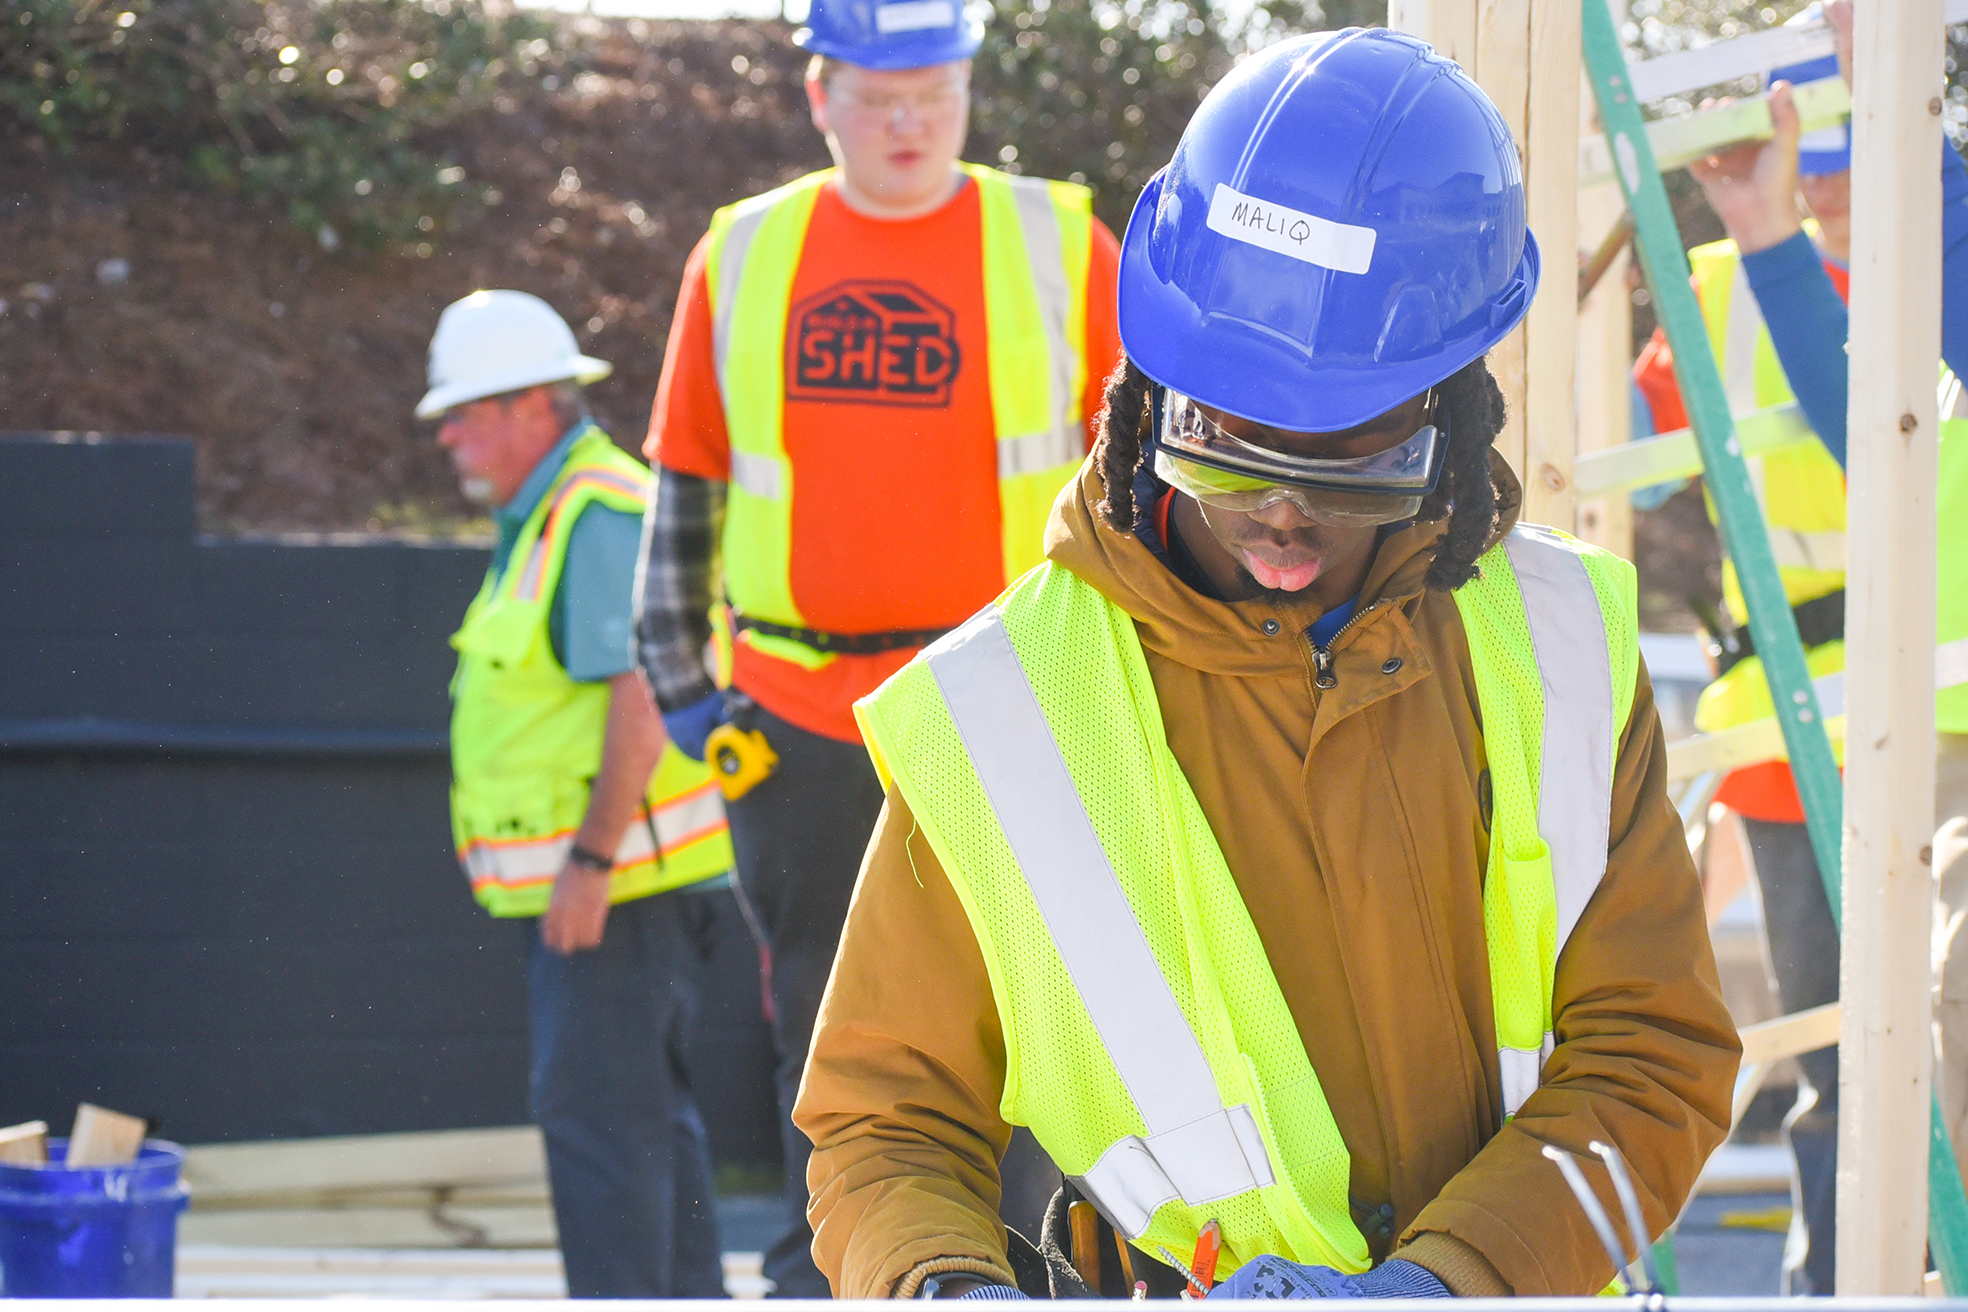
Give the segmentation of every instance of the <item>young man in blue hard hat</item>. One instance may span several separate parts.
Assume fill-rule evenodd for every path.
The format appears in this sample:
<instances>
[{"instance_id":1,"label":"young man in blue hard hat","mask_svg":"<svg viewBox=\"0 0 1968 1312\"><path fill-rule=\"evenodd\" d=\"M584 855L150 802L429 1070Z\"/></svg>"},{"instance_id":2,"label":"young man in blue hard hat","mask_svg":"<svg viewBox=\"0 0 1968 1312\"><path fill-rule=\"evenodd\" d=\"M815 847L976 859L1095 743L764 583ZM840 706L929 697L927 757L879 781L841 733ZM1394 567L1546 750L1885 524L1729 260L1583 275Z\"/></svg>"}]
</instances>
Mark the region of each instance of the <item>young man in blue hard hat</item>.
<instances>
[{"instance_id":1,"label":"young man in blue hard hat","mask_svg":"<svg viewBox=\"0 0 1968 1312\"><path fill-rule=\"evenodd\" d=\"M1123 243L1119 312L1127 365L1110 383L1100 444L1048 526L1046 562L857 706L888 791L823 1006L795 1120L811 1137L815 1252L840 1296L1007 1298L1082 1291L1094 1265L1101 1293L1175 1294L1209 1231L1228 1297L1584 1295L1605 1287L1613 1266L1543 1148L1614 1144L1631 1167L1650 1231L1664 1231L1726 1130L1739 1046L1717 986L1696 877L1665 786L1664 744L1637 646L1632 568L1561 533L1517 522L1520 488L1491 447L1504 413L1483 356L1523 318L1538 281L1515 148L1497 110L1456 67L1410 36L1361 30L1280 43L1248 58L1203 101L1172 161L1141 197ZM1057 1208L1036 1255L996 1223L997 1159L1014 1124L1028 1125L1093 1211L1097 1238L1064 1263Z\"/></svg>"},{"instance_id":2,"label":"young man in blue hard hat","mask_svg":"<svg viewBox=\"0 0 1968 1312\"><path fill-rule=\"evenodd\" d=\"M806 90L837 166L720 211L687 266L645 451L657 468L641 587L641 660L675 742L697 756L723 720L749 735L731 749L730 809L739 890L766 958L782 1111L788 1118L858 865L883 797L850 710L852 703L1040 559L1045 514L1088 450L1102 381L1118 356L1113 290L1118 244L1090 212L1088 190L960 163L967 128L969 63L982 29L957 0L817 0L797 41L813 54ZM780 1296L824 1296L805 1219L807 1141L783 1121L789 1229L767 1252L765 1273ZM714 681L705 656L713 601L723 603L729 675Z\"/></svg>"},{"instance_id":3,"label":"young man in blue hard hat","mask_svg":"<svg viewBox=\"0 0 1968 1312\"><path fill-rule=\"evenodd\" d=\"M705 767L671 748L632 663L629 604L647 473L590 419L580 387L609 373L609 364L581 354L573 333L544 300L515 290L478 291L444 310L430 348L429 385L417 417L435 420L469 498L489 506L499 534L484 584L452 640L459 653L452 726L454 841L476 898L494 917L536 918L527 970L532 1109L543 1135L567 1286L573 1297L720 1297L723 1289L707 1140L681 1059L691 1009L687 972L708 909L689 889L728 871L732 856L717 789Z\"/></svg>"},{"instance_id":4,"label":"young man in blue hard hat","mask_svg":"<svg viewBox=\"0 0 1968 1312\"><path fill-rule=\"evenodd\" d=\"M1814 677L1837 677L1843 663L1847 357L1851 141L1848 123L1804 135L1788 92L1778 86L1770 96L1775 135L1690 166L1730 238L1692 253L1700 286L1724 295L1720 274L1740 289L1716 325L1718 361L1729 378L1730 345L1755 344L1754 388L1731 394L1737 414L1795 399L1821 440L1762 458L1758 485ZM1968 1150L1968 970L1954 948L1968 898L1968 413L1957 378L1968 368L1968 169L1951 143L1942 143L1943 200L1941 450L1938 490L1937 823L1932 864L1939 897L1934 948L1937 991L1935 1088L1959 1158ZM1771 963L1785 1013L1835 1002L1839 994L1839 940L1787 762L1775 761L1733 772L1716 797L1741 817L1761 895ZM1835 1046L1799 1056L1800 1094L1783 1127L1796 1159L1792 1240L1784 1256L1784 1292L1828 1294L1835 1288L1838 1053ZM1774 714L1760 664L1745 643L1723 654L1723 675L1704 693L1697 722L1715 731ZM1822 11L1838 36L1839 54L1770 73L1772 85L1850 74L1852 5L1846 0ZM1729 602L1738 626L1745 622L1731 572ZM1799 547L1816 550L1815 572L1795 559ZM1799 222L1798 197L1816 221L1814 232ZM1822 22L1815 4L1793 24Z\"/></svg>"}]
</instances>

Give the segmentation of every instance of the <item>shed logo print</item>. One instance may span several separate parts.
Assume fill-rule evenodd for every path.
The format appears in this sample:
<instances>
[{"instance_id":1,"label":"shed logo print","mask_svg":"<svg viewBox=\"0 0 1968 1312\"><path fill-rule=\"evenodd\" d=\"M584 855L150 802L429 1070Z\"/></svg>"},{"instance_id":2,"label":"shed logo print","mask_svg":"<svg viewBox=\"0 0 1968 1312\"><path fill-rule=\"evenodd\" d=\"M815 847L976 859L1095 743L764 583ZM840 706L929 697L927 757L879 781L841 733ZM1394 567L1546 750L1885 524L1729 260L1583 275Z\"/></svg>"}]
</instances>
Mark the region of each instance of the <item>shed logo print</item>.
<instances>
[{"instance_id":1,"label":"shed logo print","mask_svg":"<svg viewBox=\"0 0 1968 1312\"><path fill-rule=\"evenodd\" d=\"M909 283L858 281L842 283L794 307L788 338L788 400L935 407L947 407L961 361L955 338L954 313Z\"/></svg>"}]
</instances>

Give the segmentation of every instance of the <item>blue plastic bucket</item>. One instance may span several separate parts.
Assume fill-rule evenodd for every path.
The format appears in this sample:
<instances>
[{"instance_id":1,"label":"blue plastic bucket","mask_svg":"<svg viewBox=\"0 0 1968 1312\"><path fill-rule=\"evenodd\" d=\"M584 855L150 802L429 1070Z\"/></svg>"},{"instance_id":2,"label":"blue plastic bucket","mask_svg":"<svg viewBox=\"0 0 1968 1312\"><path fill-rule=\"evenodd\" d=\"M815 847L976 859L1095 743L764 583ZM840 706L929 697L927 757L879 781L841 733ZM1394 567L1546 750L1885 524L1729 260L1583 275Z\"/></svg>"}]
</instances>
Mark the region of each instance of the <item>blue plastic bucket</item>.
<instances>
[{"instance_id":1,"label":"blue plastic bucket","mask_svg":"<svg viewBox=\"0 0 1968 1312\"><path fill-rule=\"evenodd\" d=\"M0 1164L0 1297L172 1297L177 1217L188 1203L189 1192L179 1179L185 1151L176 1144L158 1140L145 1141L137 1161L125 1165L68 1169L60 1165L68 1148L65 1138L49 1141L49 1166L37 1167Z\"/></svg>"}]
</instances>

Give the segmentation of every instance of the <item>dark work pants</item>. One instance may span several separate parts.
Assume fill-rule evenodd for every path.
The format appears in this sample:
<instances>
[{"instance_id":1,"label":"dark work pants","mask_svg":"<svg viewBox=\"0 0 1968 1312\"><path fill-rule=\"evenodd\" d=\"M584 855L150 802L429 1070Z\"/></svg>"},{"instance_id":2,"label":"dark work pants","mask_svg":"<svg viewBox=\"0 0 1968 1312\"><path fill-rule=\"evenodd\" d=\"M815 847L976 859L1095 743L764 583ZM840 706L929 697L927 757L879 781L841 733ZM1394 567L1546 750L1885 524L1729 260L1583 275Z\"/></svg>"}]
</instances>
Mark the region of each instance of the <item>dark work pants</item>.
<instances>
[{"instance_id":1,"label":"dark work pants","mask_svg":"<svg viewBox=\"0 0 1968 1312\"><path fill-rule=\"evenodd\" d=\"M721 1298L724 1294L707 1137L691 1093L683 1052L692 1006L690 981L695 940L712 912L697 893L676 892L620 903L610 911L599 947L564 958L544 947L534 923L529 964L533 1114L544 1135L555 1214L570 1296L576 1297Z\"/></svg>"},{"instance_id":2,"label":"dark work pants","mask_svg":"<svg viewBox=\"0 0 1968 1312\"><path fill-rule=\"evenodd\" d=\"M765 1254L763 1274L775 1284L774 1297L830 1298L830 1287L811 1259L812 1233L806 1219L806 1168L812 1145L789 1120L808 1054L814 1024L842 931L853 887L884 796L865 746L809 733L757 707L748 707L749 725L762 731L780 760L774 774L727 807L736 861L734 886L762 952L772 1024L784 1159L787 1229Z\"/></svg>"},{"instance_id":3,"label":"dark work pants","mask_svg":"<svg viewBox=\"0 0 1968 1312\"><path fill-rule=\"evenodd\" d=\"M1743 818L1763 905L1766 935L1782 1008L1787 1015L1838 1000L1840 943L1805 825ZM1838 1048L1834 1046L1797 1057L1803 1076L1798 1101L1784 1121L1785 1136L1797 1162L1792 1201L1797 1219L1784 1260L1784 1293L1831 1295L1835 1276L1835 1185L1838 1095Z\"/></svg>"}]
</instances>

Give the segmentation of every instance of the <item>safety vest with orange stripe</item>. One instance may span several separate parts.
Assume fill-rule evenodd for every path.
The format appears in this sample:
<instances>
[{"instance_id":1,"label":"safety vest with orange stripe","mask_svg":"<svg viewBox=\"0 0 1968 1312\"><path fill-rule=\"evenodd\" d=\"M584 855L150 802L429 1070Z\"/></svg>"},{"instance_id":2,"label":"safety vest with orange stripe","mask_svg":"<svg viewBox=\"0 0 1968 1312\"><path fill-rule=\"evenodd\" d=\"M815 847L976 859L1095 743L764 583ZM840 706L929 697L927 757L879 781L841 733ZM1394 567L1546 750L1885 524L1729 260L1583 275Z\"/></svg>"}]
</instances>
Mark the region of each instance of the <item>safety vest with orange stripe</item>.
<instances>
[{"instance_id":1,"label":"safety vest with orange stripe","mask_svg":"<svg viewBox=\"0 0 1968 1312\"><path fill-rule=\"evenodd\" d=\"M521 529L503 570L491 570L451 642L461 655L453 682L451 818L456 846L477 900L494 916L541 915L587 808L591 781L600 768L610 692L608 683L571 680L551 648L548 618L574 526L589 504L641 514L648 471L592 426L572 444L556 478ZM649 784L645 800L616 850L610 901L621 902L695 883L729 869L733 859L720 796L709 769L668 746Z\"/></svg>"}]
</instances>

